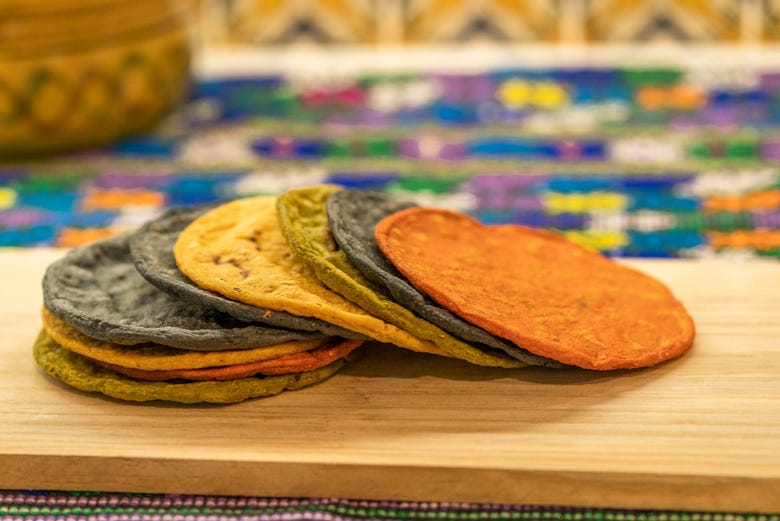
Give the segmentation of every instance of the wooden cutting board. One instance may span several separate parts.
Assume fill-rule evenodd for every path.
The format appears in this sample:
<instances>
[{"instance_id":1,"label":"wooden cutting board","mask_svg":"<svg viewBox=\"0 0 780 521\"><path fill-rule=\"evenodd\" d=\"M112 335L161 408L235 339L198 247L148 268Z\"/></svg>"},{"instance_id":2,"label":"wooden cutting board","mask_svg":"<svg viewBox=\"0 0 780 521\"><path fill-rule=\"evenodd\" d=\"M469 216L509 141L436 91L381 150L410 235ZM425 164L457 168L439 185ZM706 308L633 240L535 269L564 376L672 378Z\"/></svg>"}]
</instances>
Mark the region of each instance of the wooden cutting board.
<instances>
[{"instance_id":1,"label":"wooden cutting board","mask_svg":"<svg viewBox=\"0 0 780 521\"><path fill-rule=\"evenodd\" d=\"M652 369L609 373L547 369L497 370L376 345L359 362L317 387L229 406L191 406L127 404L71 390L48 378L31 359L31 345L39 329L40 282L44 269L60 252L48 250L9 251L0 252L0 271L3 275L0 356L0 488L92 490L280 496L334 496L351 498L506 502L608 507L780 512L780 263L769 261L626 261L666 282L690 309L699 330L694 347L685 357Z\"/></svg>"}]
</instances>

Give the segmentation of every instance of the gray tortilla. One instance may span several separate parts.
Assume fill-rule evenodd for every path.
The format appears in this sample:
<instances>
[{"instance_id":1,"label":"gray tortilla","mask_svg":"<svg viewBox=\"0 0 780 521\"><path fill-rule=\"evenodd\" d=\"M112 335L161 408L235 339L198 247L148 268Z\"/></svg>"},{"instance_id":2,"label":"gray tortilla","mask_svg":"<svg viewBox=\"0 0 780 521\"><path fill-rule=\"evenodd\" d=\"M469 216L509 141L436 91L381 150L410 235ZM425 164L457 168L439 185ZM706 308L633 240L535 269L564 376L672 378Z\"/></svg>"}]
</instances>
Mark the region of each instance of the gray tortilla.
<instances>
[{"instance_id":1,"label":"gray tortilla","mask_svg":"<svg viewBox=\"0 0 780 521\"><path fill-rule=\"evenodd\" d=\"M407 201L400 201L385 193L353 190L339 190L330 195L327 200L327 212L330 229L336 242L353 265L368 279L387 288L396 302L456 337L483 351L499 349L514 358L531 365L554 367L562 367L559 362L535 355L511 343L501 339L472 324L466 322L435 303L409 283L406 279L384 256L379 249L374 238L374 228L379 221L388 215L416 205Z\"/></svg>"},{"instance_id":2,"label":"gray tortilla","mask_svg":"<svg viewBox=\"0 0 780 521\"><path fill-rule=\"evenodd\" d=\"M55 316L89 336L101 340L127 345L151 342L183 349L208 351L260 347L295 340L318 338L323 333L289 330L241 321L206 306L180 300L160 290L145 280L136 269L130 255L128 233L77 248L49 266L43 280L43 305Z\"/></svg>"},{"instance_id":3,"label":"gray tortilla","mask_svg":"<svg viewBox=\"0 0 780 521\"><path fill-rule=\"evenodd\" d=\"M362 335L316 318L297 316L286 312L260 308L232 300L198 286L183 274L177 267L173 253L173 247L181 231L197 218L213 208L213 205L170 210L157 219L148 222L130 236L130 252L136 268L146 280L161 290L181 300L210 307L243 321L261 323L276 327L300 331L317 331L329 336L365 339Z\"/></svg>"}]
</instances>

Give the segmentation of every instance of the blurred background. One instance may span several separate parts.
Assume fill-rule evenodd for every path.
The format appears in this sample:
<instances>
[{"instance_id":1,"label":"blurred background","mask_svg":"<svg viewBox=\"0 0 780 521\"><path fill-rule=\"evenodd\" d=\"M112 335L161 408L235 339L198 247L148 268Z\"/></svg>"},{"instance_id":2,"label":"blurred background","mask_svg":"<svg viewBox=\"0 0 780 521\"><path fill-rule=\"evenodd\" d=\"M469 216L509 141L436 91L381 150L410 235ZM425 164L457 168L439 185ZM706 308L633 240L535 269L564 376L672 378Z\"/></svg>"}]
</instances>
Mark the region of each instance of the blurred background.
<instances>
[{"instance_id":1,"label":"blurred background","mask_svg":"<svg viewBox=\"0 0 780 521\"><path fill-rule=\"evenodd\" d=\"M780 0L169 0L0 0L0 247L76 246L133 228L170 207L213 202L322 182L394 192L420 203L458 209L489 223L509 222L560 230L574 240L612 256L780 258Z\"/></svg>"},{"instance_id":2,"label":"blurred background","mask_svg":"<svg viewBox=\"0 0 780 521\"><path fill-rule=\"evenodd\" d=\"M517 43L609 44L669 41L692 44L723 44L771 42L780 39L780 2L774 0L413 0L202 0L199 6L202 33L206 43L239 45L346 44Z\"/></svg>"}]
</instances>

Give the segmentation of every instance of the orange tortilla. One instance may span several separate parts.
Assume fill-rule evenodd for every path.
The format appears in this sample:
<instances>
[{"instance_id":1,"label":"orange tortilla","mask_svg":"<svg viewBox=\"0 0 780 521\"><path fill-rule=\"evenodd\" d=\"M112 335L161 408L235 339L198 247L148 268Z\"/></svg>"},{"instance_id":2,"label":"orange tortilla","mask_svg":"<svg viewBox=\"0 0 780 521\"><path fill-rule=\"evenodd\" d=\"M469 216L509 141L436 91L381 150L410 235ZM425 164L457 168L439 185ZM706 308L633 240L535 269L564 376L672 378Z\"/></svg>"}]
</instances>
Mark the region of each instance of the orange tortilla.
<instances>
[{"instance_id":1,"label":"orange tortilla","mask_svg":"<svg viewBox=\"0 0 780 521\"><path fill-rule=\"evenodd\" d=\"M466 215L442 209L411 208L388 216L376 226L375 237L382 252L411 283L438 303L462 318L538 355L587 369L606 370L646 367L680 356L691 346L695 335L694 323L687 311L666 286L648 275L610 260L553 232L514 225L487 226Z\"/></svg>"},{"instance_id":2,"label":"orange tortilla","mask_svg":"<svg viewBox=\"0 0 780 521\"><path fill-rule=\"evenodd\" d=\"M273 359L216 367L192 369L145 370L112 364L96 360L91 360L96 364L104 368L137 380L154 381L161 381L179 379L194 381L222 381L239 379L259 375L278 375L307 372L324 367L344 357L362 345L363 340L352 340L340 339L308 351L286 355Z\"/></svg>"}]
</instances>

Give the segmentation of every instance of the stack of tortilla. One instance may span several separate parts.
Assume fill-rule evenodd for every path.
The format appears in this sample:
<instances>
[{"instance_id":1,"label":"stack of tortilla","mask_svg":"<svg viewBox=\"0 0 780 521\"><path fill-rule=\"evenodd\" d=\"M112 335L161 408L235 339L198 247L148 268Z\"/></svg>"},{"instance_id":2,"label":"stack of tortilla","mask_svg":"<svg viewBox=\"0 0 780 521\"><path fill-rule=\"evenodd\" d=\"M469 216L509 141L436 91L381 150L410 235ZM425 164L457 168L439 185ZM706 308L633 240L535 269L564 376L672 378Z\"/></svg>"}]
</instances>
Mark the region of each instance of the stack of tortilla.
<instances>
[{"instance_id":1,"label":"stack of tortilla","mask_svg":"<svg viewBox=\"0 0 780 521\"><path fill-rule=\"evenodd\" d=\"M34 346L35 359L49 374L78 389L99 392L112 397L132 401L162 400L186 403L208 402L227 403L293 390L322 381L342 368L366 337L328 323L275 310L243 305L203 290L187 280L176 267L171 250L178 230L206 210L189 209L172 211L135 232L91 244L71 251L48 268L43 281L43 329Z\"/></svg>"},{"instance_id":2,"label":"stack of tortilla","mask_svg":"<svg viewBox=\"0 0 780 521\"><path fill-rule=\"evenodd\" d=\"M183 402L231 402L292 390L324 380L343 366L365 339L386 343L419 352L456 358L475 365L502 368L575 366L599 370L648 367L680 355L693 343L694 324L682 305L661 282L572 243L557 233L509 225L488 227L459 212L416 206L384 194L315 185L275 196L258 196L235 200L215 207L173 210L135 232L76 249L51 266L44 277L44 329L35 345L35 358L50 374L75 387L127 400L165 400Z\"/></svg>"}]
</instances>

